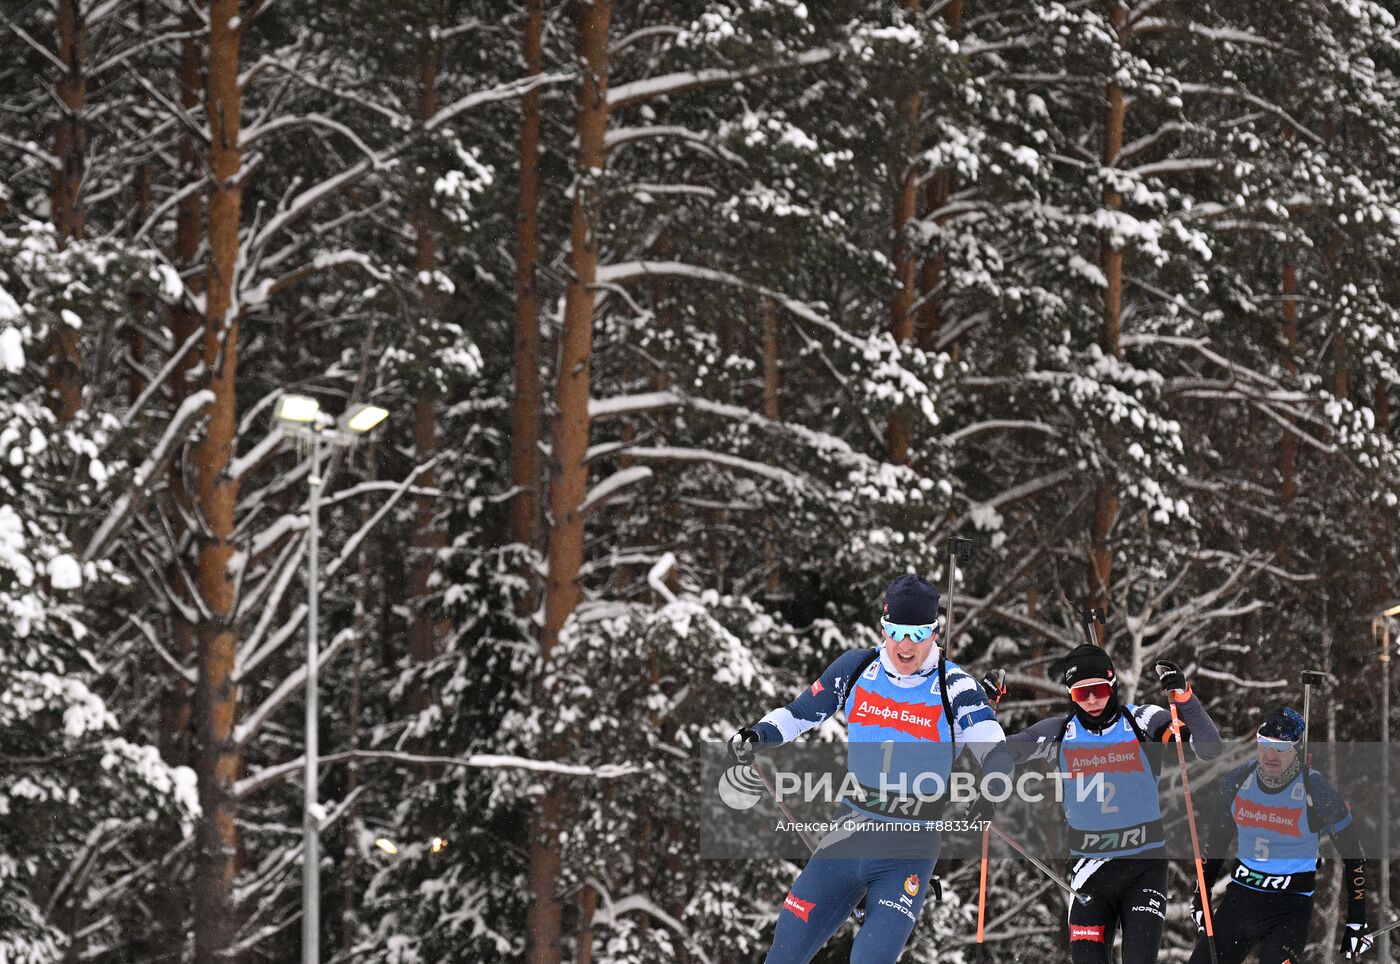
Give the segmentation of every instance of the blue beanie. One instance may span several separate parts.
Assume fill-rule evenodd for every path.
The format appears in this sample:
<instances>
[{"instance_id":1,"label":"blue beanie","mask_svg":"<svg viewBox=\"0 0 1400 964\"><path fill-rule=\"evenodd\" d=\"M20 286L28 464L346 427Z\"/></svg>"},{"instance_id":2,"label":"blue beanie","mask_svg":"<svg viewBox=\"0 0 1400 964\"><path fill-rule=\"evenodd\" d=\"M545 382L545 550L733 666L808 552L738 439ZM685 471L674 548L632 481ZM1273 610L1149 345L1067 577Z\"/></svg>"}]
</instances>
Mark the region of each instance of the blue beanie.
<instances>
[{"instance_id":1,"label":"blue beanie","mask_svg":"<svg viewBox=\"0 0 1400 964\"><path fill-rule=\"evenodd\" d=\"M1268 738L1286 741L1297 745L1302 741L1305 730L1304 720L1298 712L1288 707L1280 707L1269 714L1258 729L1258 734Z\"/></svg>"},{"instance_id":2,"label":"blue beanie","mask_svg":"<svg viewBox=\"0 0 1400 964\"><path fill-rule=\"evenodd\" d=\"M886 589L883 618L892 623L910 625L928 625L936 623L939 615L939 593L934 585L917 575L905 574L896 578Z\"/></svg>"}]
</instances>

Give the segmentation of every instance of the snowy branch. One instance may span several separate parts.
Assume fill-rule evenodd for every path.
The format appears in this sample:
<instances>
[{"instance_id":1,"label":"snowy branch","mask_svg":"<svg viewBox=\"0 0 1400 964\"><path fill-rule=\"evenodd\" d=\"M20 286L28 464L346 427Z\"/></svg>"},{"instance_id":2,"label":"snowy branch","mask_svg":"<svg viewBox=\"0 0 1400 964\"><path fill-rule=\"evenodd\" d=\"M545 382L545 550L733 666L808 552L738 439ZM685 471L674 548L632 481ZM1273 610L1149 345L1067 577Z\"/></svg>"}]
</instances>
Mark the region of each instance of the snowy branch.
<instances>
[{"instance_id":1,"label":"snowy branch","mask_svg":"<svg viewBox=\"0 0 1400 964\"><path fill-rule=\"evenodd\" d=\"M784 469L731 455L700 449L662 446L650 447L638 447L624 446L618 452L624 452L629 458L668 461L706 463L764 477L794 488L801 488L803 484L800 477ZM589 458L593 457L591 448Z\"/></svg>"},{"instance_id":2,"label":"snowy branch","mask_svg":"<svg viewBox=\"0 0 1400 964\"><path fill-rule=\"evenodd\" d=\"M233 740L235 747L242 748L252 736L256 734L266 720L274 713L294 694L305 687L307 676L307 665L303 663L280 683L258 707L242 719L234 729ZM355 635L354 629L346 628L337 634L327 647L319 651L316 667L316 676L318 681L322 671Z\"/></svg>"},{"instance_id":3,"label":"snowy branch","mask_svg":"<svg viewBox=\"0 0 1400 964\"><path fill-rule=\"evenodd\" d=\"M608 111L615 111L646 101L690 91L727 85L750 78L817 65L831 61L836 56L833 49L822 48L805 52L793 58L746 68L734 69L715 68L674 73L618 85L607 91Z\"/></svg>"},{"instance_id":4,"label":"snowy branch","mask_svg":"<svg viewBox=\"0 0 1400 964\"><path fill-rule=\"evenodd\" d=\"M579 510L581 514L586 515L606 503L628 487L652 478L653 472L650 468L643 466L632 466L614 473L597 483L588 493Z\"/></svg>"},{"instance_id":5,"label":"snowy branch","mask_svg":"<svg viewBox=\"0 0 1400 964\"><path fill-rule=\"evenodd\" d=\"M206 389L189 396L178 409L155 448L134 474L131 486L125 495L120 497L84 550L83 561L87 562L101 557L117 529L134 510L144 501L150 481L159 474L178 447L176 443L186 441L186 428L215 398L214 392Z\"/></svg>"},{"instance_id":6,"label":"snowy branch","mask_svg":"<svg viewBox=\"0 0 1400 964\"><path fill-rule=\"evenodd\" d=\"M350 761L378 761L418 766L440 767L447 766L478 768L509 768L549 774L614 779L644 772L643 767L611 764L595 767L537 760L507 755L477 754L461 757L422 755L398 751L354 750L320 756L320 761L324 766ZM234 797L242 798L281 779L301 772L305 765L304 758L300 758L262 769L237 782L233 789Z\"/></svg>"},{"instance_id":7,"label":"snowy branch","mask_svg":"<svg viewBox=\"0 0 1400 964\"><path fill-rule=\"evenodd\" d=\"M573 72L558 72L547 74L536 74L468 95L438 110L423 125L424 130L432 131L463 112L482 105L522 96L540 87L562 83L573 79Z\"/></svg>"}]
</instances>

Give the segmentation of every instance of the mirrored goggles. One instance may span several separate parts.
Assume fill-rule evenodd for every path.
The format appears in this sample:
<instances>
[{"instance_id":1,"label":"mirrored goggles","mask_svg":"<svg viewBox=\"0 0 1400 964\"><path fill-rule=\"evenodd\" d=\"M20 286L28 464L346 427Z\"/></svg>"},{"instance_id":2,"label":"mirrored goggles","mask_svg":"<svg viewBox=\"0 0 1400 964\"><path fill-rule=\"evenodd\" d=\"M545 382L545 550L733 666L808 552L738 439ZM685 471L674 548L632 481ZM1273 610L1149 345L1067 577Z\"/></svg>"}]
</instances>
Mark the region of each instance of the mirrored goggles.
<instances>
[{"instance_id":1,"label":"mirrored goggles","mask_svg":"<svg viewBox=\"0 0 1400 964\"><path fill-rule=\"evenodd\" d=\"M1114 682L1110 681L1094 681L1071 686L1069 690L1070 698L1076 702L1083 702L1094 699L1107 699L1112 693Z\"/></svg>"},{"instance_id":2,"label":"mirrored goggles","mask_svg":"<svg viewBox=\"0 0 1400 964\"><path fill-rule=\"evenodd\" d=\"M1298 749L1297 744L1287 740L1277 738L1273 738L1262 735L1257 735L1257 742L1260 747L1269 749L1281 754L1290 752Z\"/></svg>"},{"instance_id":3,"label":"mirrored goggles","mask_svg":"<svg viewBox=\"0 0 1400 964\"><path fill-rule=\"evenodd\" d=\"M915 625L894 623L881 619L881 626L885 634L892 640L896 642L907 639L920 643L939 635L939 628L936 623Z\"/></svg>"}]
</instances>

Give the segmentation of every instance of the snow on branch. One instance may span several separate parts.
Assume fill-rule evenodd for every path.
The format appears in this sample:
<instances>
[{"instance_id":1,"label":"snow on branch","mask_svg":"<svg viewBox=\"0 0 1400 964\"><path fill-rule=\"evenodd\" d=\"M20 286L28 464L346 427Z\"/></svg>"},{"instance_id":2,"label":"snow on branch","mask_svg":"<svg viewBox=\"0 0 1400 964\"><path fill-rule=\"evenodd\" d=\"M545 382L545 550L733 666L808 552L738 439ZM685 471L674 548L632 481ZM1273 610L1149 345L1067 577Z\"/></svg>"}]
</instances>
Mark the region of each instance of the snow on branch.
<instances>
[{"instance_id":1,"label":"snow on branch","mask_svg":"<svg viewBox=\"0 0 1400 964\"><path fill-rule=\"evenodd\" d=\"M686 407L706 414L715 415L771 432L785 434L810 447L825 457L833 458L844 464L874 467L877 461L854 450L848 442L836 436L793 423L773 420L744 407L691 396L673 390L662 392L641 393L601 400L591 399L589 405L590 421L600 421L626 415L677 407Z\"/></svg>"},{"instance_id":2,"label":"snow on branch","mask_svg":"<svg viewBox=\"0 0 1400 964\"><path fill-rule=\"evenodd\" d=\"M1130 169L1127 173L1140 177L1160 177L1170 175L1217 170L1220 166L1220 162L1214 159L1200 158L1184 158L1150 163Z\"/></svg>"},{"instance_id":3,"label":"snow on branch","mask_svg":"<svg viewBox=\"0 0 1400 964\"><path fill-rule=\"evenodd\" d=\"M735 456L701 449L664 446L649 447L625 447L621 449L629 458L685 462L700 462L737 470L769 479L794 488L802 488L802 478L784 469ZM593 455L591 450L587 458L591 459Z\"/></svg>"},{"instance_id":4,"label":"snow on branch","mask_svg":"<svg viewBox=\"0 0 1400 964\"><path fill-rule=\"evenodd\" d=\"M191 349L203 340L203 325L201 324L187 338L185 342L176 349L155 377L151 379L145 388L120 419L124 425L131 425L148 400L172 374L180 362Z\"/></svg>"},{"instance_id":5,"label":"snow on branch","mask_svg":"<svg viewBox=\"0 0 1400 964\"><path fill-rule=\"evenodd\" d=\"M711 960L691 937L690 933L682 923L655 903L652 898L644 894L633 894L615 901L601 882L589 877L588 885L594 887L603 898L603 906L595 916L595 925L612 923L625 914L640 912L663 923L685 942L686 947L696 959L704 964L710 964Z\"/></svg>"},{"instance_id":6,"label":"snow on branch","mask_svg":"<svg viewBox=\"0 0 1400 964\"><path fill-rule=\"evenodd\" d=\"M142 635L152 647L182 679L192 685L196 683L197 675L194 668L185 666L172 655L166 648L161 645L153 628L147 623L132 613L127 619L139 630Z\"/></svg>"},{"instance_id":7,"label":"snow on branch","mask_svg":"<svg viewBox=\"0 0 1400 964\"><path fill-rule=\"evenodd\" d=\"M177 448L176 441L185 441L187 425L203 412L206 407L214 401L216 394L206 389L190 395L180 406L153 451L136 471L130 489L119 498L84 550L83 562L91 561L102 556L115 531L144 500L149 482L162 471Z\"/></svg>"},{"instance_id":8,"label":"snow on branch","mask_svg":"<svg viewBox=\"0 0 1400 964\"><path fill-rule=\"evenodd\" d=\"M1254 95L1241 90L1204 84L1190 83L1182 83L1178 86L1182 93L1202 95L1209 95L1241 100L1273 115L1284 122L1296 132L1319 146L1325 146L1325 139L1312 131L1279 106Z\"/></svg>"},{"instance_id":9,"label":"snow on branch","mask_svg":"<svg viewBox=\"0 0 1400 964\"><path fill-rule=\"evenodd\" d=\"M278 233L303 215L319 201L332 194L370 170L371 162L367 159L361 159L357 163L301 192L282 210L272 217L262 229L246 245L251 252L262 248Z\"/></svg>"},{"instance_id":10,"label":"snow on branch","mask_svg":"<svg viewBox=\"0 0 1400 964\"><path fill-rule=\"evenodd\" d=\"M384 163L375 152L351 129L338 121L318 113L310 113L303 115L284 115L262 124L241 129L239 136L239 147L247 147L261 137L280 129L307 126L317 126L326 128L342 135L364 154L377 170Z\"/></svg>"},{"instance_id":11,"label":"snow on branch","mask_svg":"<svg viewBox=\"0 0 1400 964\"><path fill-rule=\"evenodd\" d=\"M649 570L647 578L648 585L654 592L668 603L675 603L677 598L666 584L665 578L669 572L675 569L677 561L673 553L668 551L661 556Z\"/></svg>"},{"instance_id":12,"label":"snow on branch","mask_svg":"<svg viewBox=\"0 0 1400 964\"><path fill-rule=\"evenodd\" d=\"M586 515L595 509L600 507L627 487L652 478L654 473L648 466L632 466L614 473L602 480L589 491L580 508L580 513Z\"/></svg>"},{"instance_id":13,"label":"snow on branch","mask_svg":"<svg viewBox=\"0 0 1400 964\"><path fill-rule=\"evenodd\" d=\"M645 101L684 92L727 85L750 78L826 63L835 58L835 50L831 48L821 48L804 52L792 58L739 69L712 68L693 71L683 71L618 85L607 91L608 109L614 111Z\"/></svg>"},{"instance_id":14,"label":"snow on branch","mask_svg":"<svg viewBox=\"0 0 1400 964\"><path fill-rule=\"evenodd\" d=\"M283 441L284 437L279 429L267 433L249 452L233 460L228 473L231 478L236 480L241 478L265 458Z\"/></svg>"},{"instance_id":15,"label":"snow on branch","mask_svg":"<svg viewBox=\"0 0 1400 964\"><path fill-rule=\"evenodd\" d=\"M942 437L941 442L946 445L952 446L971 436L989 431L1008 430L1020 430L1035 431L1057 437L1061 434L1058 429L1039 421L1000 419L993 419L971 424Z\"/></svg>"},{"instance_id":16,"label":"snow on branch","mask_svg":"<svg viewBox=\"0 0 1400 964\"><path fill-rule=\"evenodd\" d=\"M320 756L321 765L329 765L350 761L378 761L431 767L450 766L476 768L512 768L568 776L594 777L600 779L613 779L645 772L641 766L610 764L594 767L495 754L473 754L463 757L424 755L398 751L353 750ZM300 773L304 766L304 758L299 758L262 769L237 782L233 789L233 796L242 798L285 777Z\"/></svg>"},{"instance_id":17,"label":"snow on branch","mask_svg":"<svg viewBox=\"0 0 1400 964\"><path fill-rule=\"evenodd\" d=\"M423 124L424 129L430 131L434 130L461 113L481 105L522 96L540 87L564 82L573 79L573 72L557 72L548 74L537 74L468 95L440 109Z\"/></svg>"},{"instance_id":18,"label":"snow on branch","mask_svg":"<svg viewBox=\"0 0 1400 964\"><path fill-rule=\"evenodd\" d=\"M245 288L240 294L240 303L245 307L253 307L264 303L274 295L303 279L328 268L350 265L362 268L373 278L382 282L391 281L391 276L374 264L370 257L362 252L349 250L317 254L313 260L273 279L266 279L251 288Z\"/></svg>"},{"instance_id":19,"label":"snow on branch","mask_svg":"<svg viewBox=\"0 0 1400 964\"><path fill-rule=\"evenodd\" d=\"M234 728L233 741L235 747L243 747L265 722L274 713L294 694L306 686L307 664L302 664L292 674L285 678L263 702ZM318 679L321 672L356 634L352 628L346 628L337 634L328 646L319 652L316 669Z\"/></svg>"},{"instance_id":20,"label":"snow on branch","mask_svg":"<svg viewBox=\"0 0 1400 964\"><path fill-rule=\"evenodd\" d=\"M758 293L771 299L798 318L823 328L850 346L864 349L865 342L841 328L806 304L783 293L748 281L732 273L676 261L650 261L639 260L603 266L598 269L595 280L599 284L614 284L650 277L669 276L729 285Z\"/></svg>"}]
</instances>

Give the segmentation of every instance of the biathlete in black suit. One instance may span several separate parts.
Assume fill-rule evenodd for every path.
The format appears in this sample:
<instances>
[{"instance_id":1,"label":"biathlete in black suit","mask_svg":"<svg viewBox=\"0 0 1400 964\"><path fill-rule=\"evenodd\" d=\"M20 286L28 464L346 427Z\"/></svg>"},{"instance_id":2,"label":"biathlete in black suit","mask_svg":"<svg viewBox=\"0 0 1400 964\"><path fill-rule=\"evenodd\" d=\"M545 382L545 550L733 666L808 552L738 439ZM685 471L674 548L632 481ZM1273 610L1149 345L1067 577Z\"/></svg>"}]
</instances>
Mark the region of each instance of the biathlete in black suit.
<instances>
[{"instance_id":1,"label":"biathlete in black suit","mask_svg":"<svg viewBox=\"0 0 1400 964\"><path fill-rule=\"evenodd\" d=\"M1155 704L1121 704L1116 693L1117 678L1111 659L1100 647L1084 644L1067 655L1062 679L1073 705L1073 712L1044 719L1006 738L1018 760L1043 758L1071 776L1063 800L1069 831L1073 887L1091 898L1087 906L1071 900L1068 923L1071 957L1074 964L1107 964L1117 931L1122 931L1123 964L1152 964L1157 960L1167 909L1168 863L1163 855L1165 841L1158 792L1160 754L1145 754L1143 747L1166 744L1173 736L1170 711ZM1201 759L1215 758L1224 750L1219 731L1176 665L1163 659L1155 667L1162 687L1176 704L1188 744ZM994 698L1001 693L1000 680L992 674L982 684ZM1081 779L1086 787L1102 787L1086 794L1075 792ZM1102 776L1102 785L1090 783Z\"/></svg>"}]
</instances>

